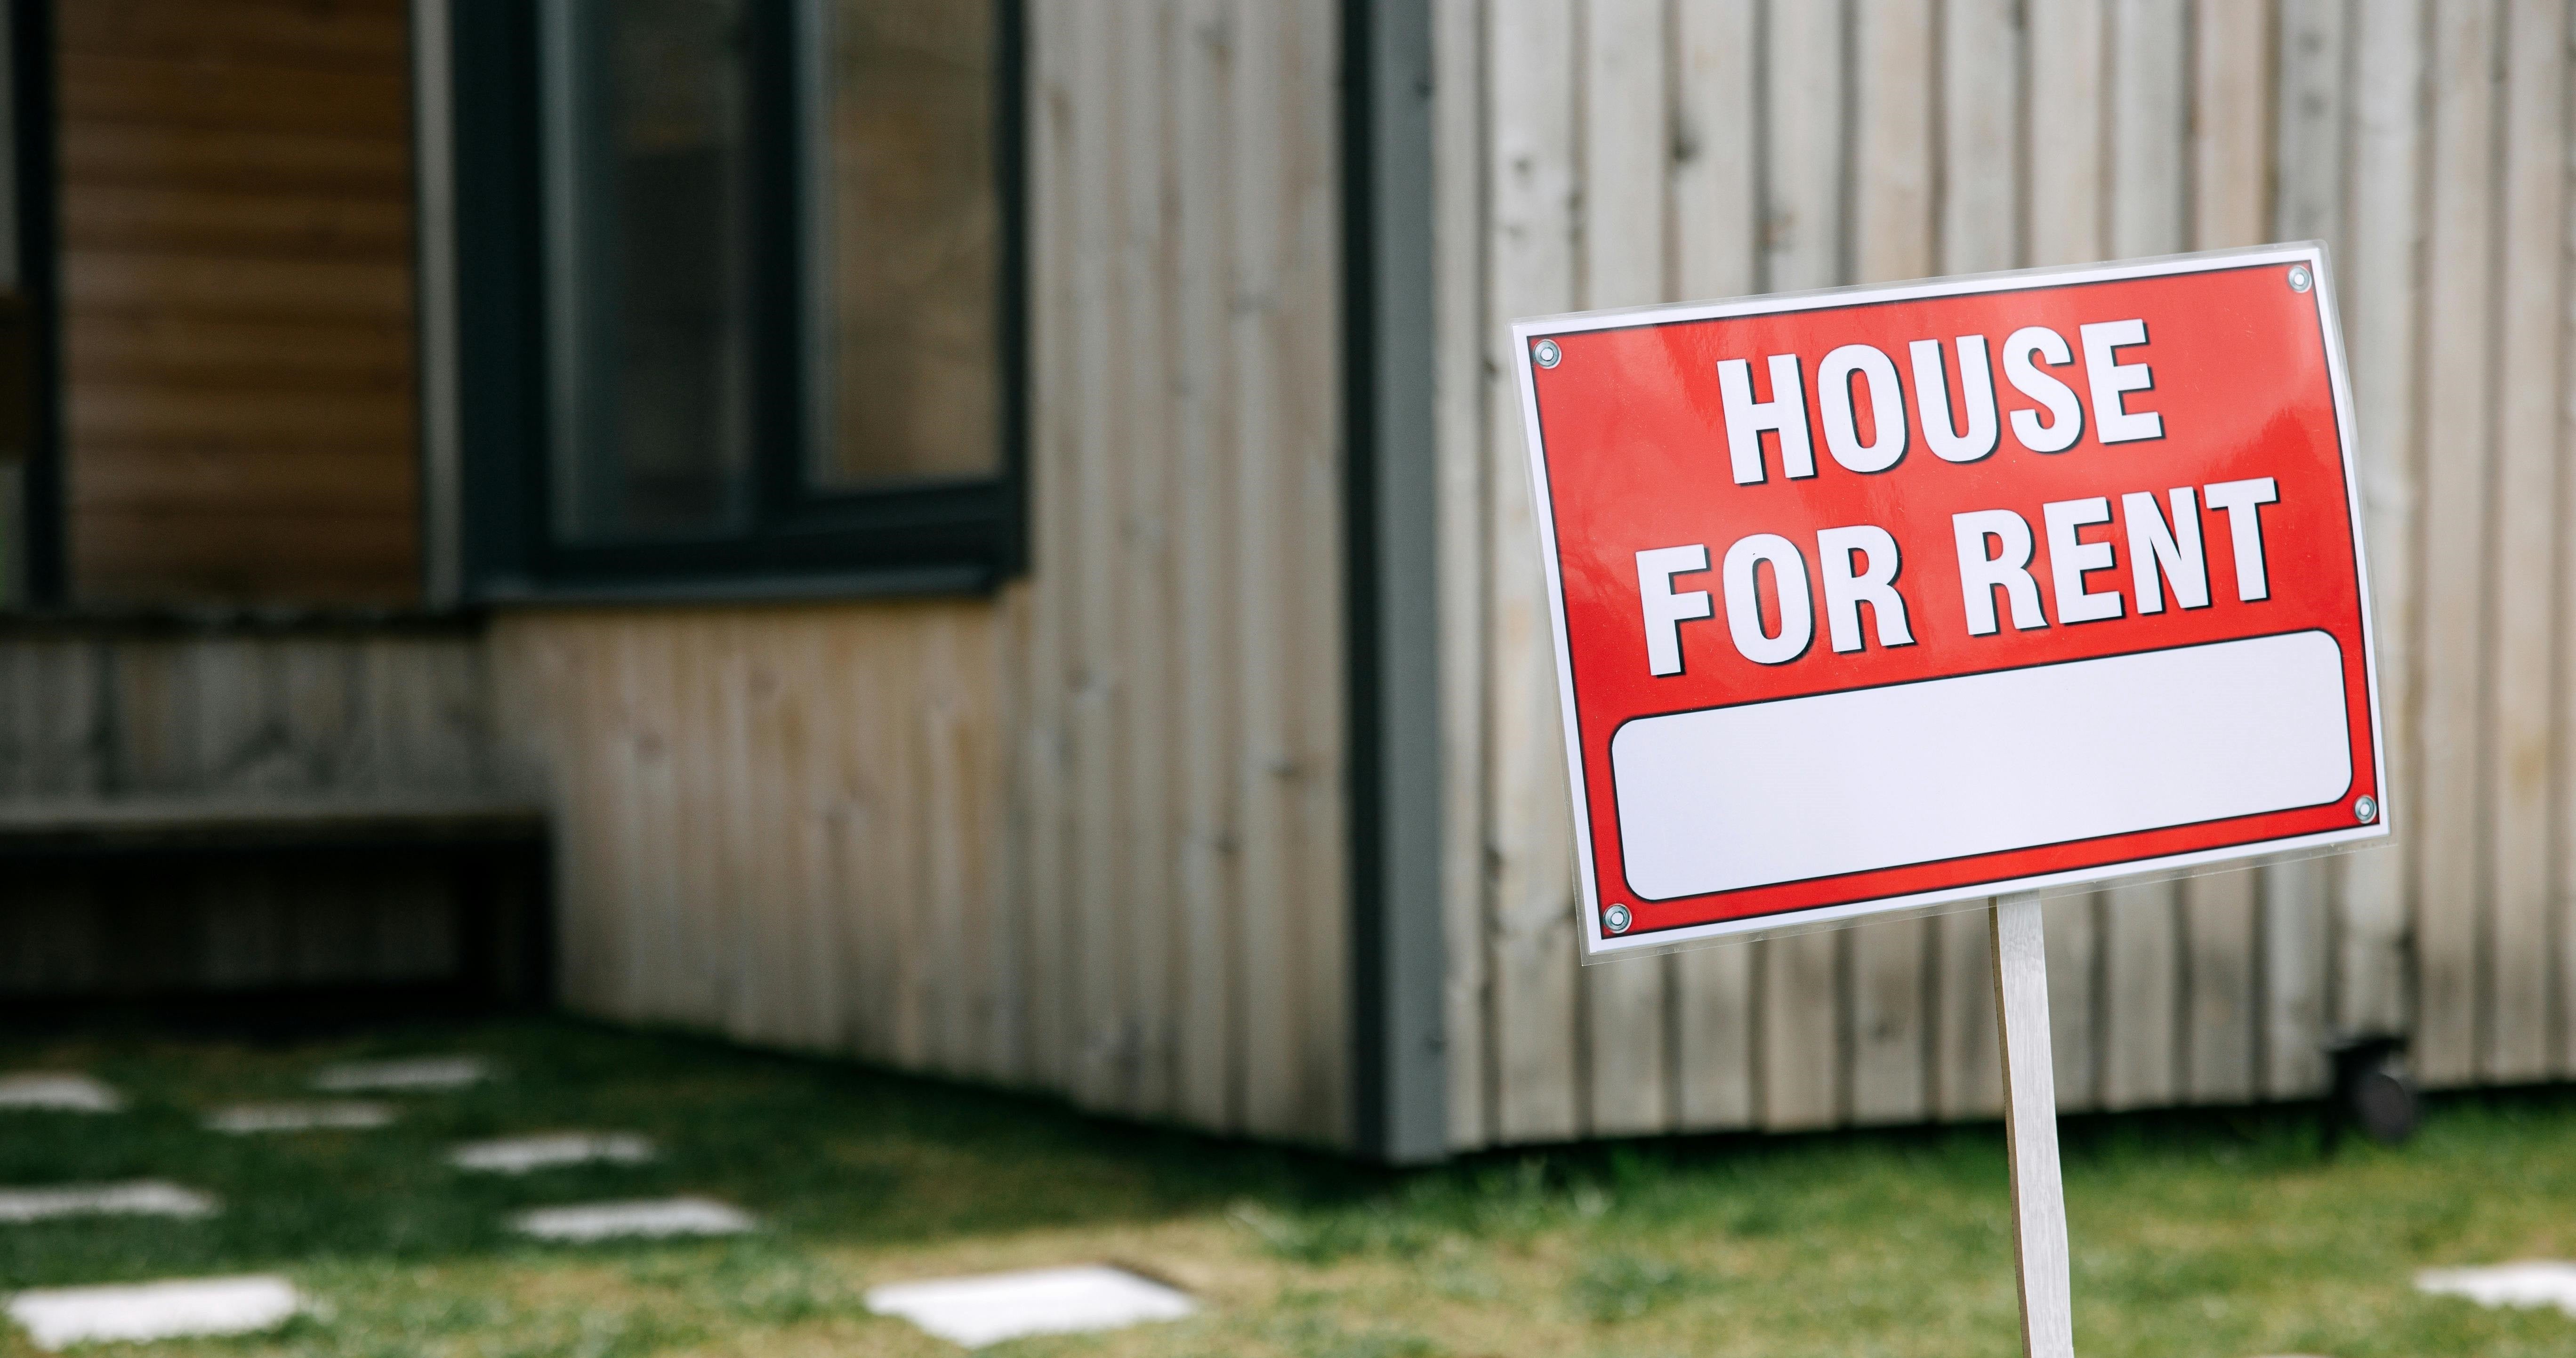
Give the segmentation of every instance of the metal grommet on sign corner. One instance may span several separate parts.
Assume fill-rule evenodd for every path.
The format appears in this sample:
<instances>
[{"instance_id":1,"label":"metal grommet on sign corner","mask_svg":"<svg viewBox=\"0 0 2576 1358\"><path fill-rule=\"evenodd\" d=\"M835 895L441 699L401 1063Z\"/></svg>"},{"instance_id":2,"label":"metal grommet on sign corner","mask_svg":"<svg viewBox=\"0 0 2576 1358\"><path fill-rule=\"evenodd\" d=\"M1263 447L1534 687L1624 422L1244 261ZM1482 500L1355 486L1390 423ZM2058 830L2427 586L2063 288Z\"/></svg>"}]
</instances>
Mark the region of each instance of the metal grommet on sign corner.
<instances>
[{"instance_id":1,"label":"metal grommet on sign corner","mask_svg":"<svg viewBox=\"0 0 2576 1358\"><path fill-rule=\"evenodd\" d=\"M2304 293L2310 290L2313 280L2310 270L2305 265L2293 265L2288 271L2287 281L2293 292Z\"/></svg>"},{"instance_id":2,"label":"metal grommet on sign corner","mask_svg":"<svg viewBox=\"0 0 2576 1358\"><path fill-rule=\"evenodd\" d=\"M1630 928L1633 921L1631 911L1624 905L1614 904L1604 912L1603 921L1608 931L1613 934L1623 934Z\"/></svg>"},{"instance_id":3,"label":"metal grommet on sign corner","mask_svg":"<svg viewBox=\"0 0 2576 1358\"><path fill-rule=\"evenodd\" d=\"M1560 363L1562 355L1559 345L1551 339L1540 339L1533 348L1534 358L1539 367L1552 369Z\"/></svg>"},{"instance_id":4,"label":"metal grommet on sign corner","mask_svg":"<svg viewBox=\"0 0 2576 1358\"><path fill-rule=\"evenodd\" d=\"M2359 823L2367 824L2375 821L2378 816L2378 805L2372 796L2365 794L2356 798L2352 806L2352 812Z\"/></svg>"}]
</instances>

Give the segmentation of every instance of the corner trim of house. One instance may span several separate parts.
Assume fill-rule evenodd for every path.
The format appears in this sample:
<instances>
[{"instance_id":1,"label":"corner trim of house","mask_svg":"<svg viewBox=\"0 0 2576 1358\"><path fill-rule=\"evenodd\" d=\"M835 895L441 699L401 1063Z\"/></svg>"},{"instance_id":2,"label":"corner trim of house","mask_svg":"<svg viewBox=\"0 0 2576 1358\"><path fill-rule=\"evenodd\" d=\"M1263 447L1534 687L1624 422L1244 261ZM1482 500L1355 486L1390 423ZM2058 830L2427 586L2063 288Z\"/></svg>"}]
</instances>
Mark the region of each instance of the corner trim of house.
<instances>
[{"instance_id":1,"label":"corner trim of house","mask_svg":"<svg viewBox=\"0 0 2576 1358\"><path fill-rule=\"evenodd\" d=\"M1352 1143L1364 1156L1400 1164L1436 1160L1447 1154L1442 990L1446 964L1441 915L1441 751L1433 325L1432 36L1429 0L1342 0L1344 356L1350 719Z\"/></svg>"}]
</instances>

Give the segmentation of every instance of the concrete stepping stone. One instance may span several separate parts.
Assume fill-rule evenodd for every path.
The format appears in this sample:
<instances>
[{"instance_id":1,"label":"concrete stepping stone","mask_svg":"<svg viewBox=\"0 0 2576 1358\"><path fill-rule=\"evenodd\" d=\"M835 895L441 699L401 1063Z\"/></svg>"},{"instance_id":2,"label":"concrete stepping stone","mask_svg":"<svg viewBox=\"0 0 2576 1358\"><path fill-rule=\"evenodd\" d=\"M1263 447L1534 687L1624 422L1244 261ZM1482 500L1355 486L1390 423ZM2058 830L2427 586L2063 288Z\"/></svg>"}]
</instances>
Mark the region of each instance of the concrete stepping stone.
<instances>
[{"instance_id":1,"label":"concrete stepping stone","mask_svg":"<svg viewBox=\"0 0 2576 1358\"><path fill-rule=\"evenodd\" d=\"M198 1218L212 1215L219 1209L215 1200L204 1194L162 1181L134 1181L114 1184L0 1189L0 1222L21 1224L68 1217L122 1215Z\"/></svg>"},{"instance_id":2,"label":"concrete stepping stone","mask_svg":"<svg viewBox=\"0 0 2576 1358\"><path fill-rule=\"evenodd\" d=\"M382 1061L345 1063L323 1069L311 1082L315 1089L331 1093L445 1091L468 1087L494 1078L490 1062L476 1056L436 1056Z\"/></svg>"},{"instance_id":3,"label":"concrete stepping stone","mask_svg":"<svg viewBox=\"0 0 2576 1358\"><path fill-rule=\"evenodd\" d=\"M2576 1263L2556 1261L2526 1261L2490 1267L2424 1271L2417 1275L2416 1286L2424 1292L2464 1297L2487 1307L2529 1307L2552 1306L2576 1317Z\"/></svg>"},{"instance_id":4,"label":"concrete stepping stone","mask_svg":"<svg viewBox=\"0 0 2576 1358\"><path fill-rule=\"evenodd\" d=\"M286 1280L266 1274L128 1285L22 1291L8 1301L7 1311L39 1348L51 1351L79 1343L153 1340L252 1333L280 1325L303 1307L303 1299Z\"/></svg>"},{"instance_id":5,"label":"concrete stepping stone","mask_svg":"<svg viewBox=\"0 0 2576 1358\"><path fill-rule=\"evenodd\" d=\"M1154 1281L1114 1267L1090 1265L884 1285L867 1291L864 1300L871 1312L902 1317L931 1334L971 1348L1025 1336L1107 1330L1186 1317L1200 1309L1188 1295Z\"/></svg>"},{"instance_id":6,"label":"concrete stepping stone","mask_svg":"<svg viewBox=\"0 0 2576 1358\"><path fill-rule=\"evenodd\" d=\"M14 1072L0 1075L0 1110L112 1113L122 1110L125 1101L114 1089L86 1074L70 1072Z\"/></svg>"},{"instance_id":7,"label":"concrete stepping stone","mask_svg":"<svg viewBox=\"0 0 2576 1358\"><path fill-rule=\"evenodd\" d=\"M453 1149L449 1158L452 1165L470 1171L520 1175L542 1169L594 1163L638 1164L650 1161L656 1152L649 1141L639 1134L567 1132L469 1143Z\"/></svg>"},{"instance_id":8,"label":"concrete stepping stone","mask_svg":"<svg viewBox=\"0 0 2576 1358\"><path fill-rule=\"evenodd\" d=\"M511 1218L512 1229L537 1238L556 1241L583 1242L625 1237L715 1236L748 1232L757 1225L751 1216L725 1203L698 1197L679 1197L666 1199L625 1201L535 1209Z\"/></svg>"},{"instance_id":9,"label":"concrete stepping stone","mask_svg":"<svg viewBox=\"0 0 2576 1358\"><path fill-rule=\"evenodd\" d=\"M384 1127L396 1121L396 1111L386 1104L352 1101L238 1105L213 1111L202 1122L209 1131L235 1135L296 1132L315 1130L364 1130Z\"/></svg>"}]
</instances>

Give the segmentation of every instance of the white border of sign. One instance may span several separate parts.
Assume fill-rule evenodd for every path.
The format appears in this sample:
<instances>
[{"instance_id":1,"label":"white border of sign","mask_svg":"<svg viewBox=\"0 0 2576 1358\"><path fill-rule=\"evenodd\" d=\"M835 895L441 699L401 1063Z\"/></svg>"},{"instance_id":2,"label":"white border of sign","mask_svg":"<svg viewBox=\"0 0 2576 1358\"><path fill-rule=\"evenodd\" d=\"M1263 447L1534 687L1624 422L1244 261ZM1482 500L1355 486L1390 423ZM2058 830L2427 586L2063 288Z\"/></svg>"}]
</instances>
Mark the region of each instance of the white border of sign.
<instances>
[{"instance_id":1,"label":"white border of sign","mask_svg":"<svg viewBox=\"0 0 2576 1358\"><path fill-rule=\"evenodd\" d=\"M2020 893L2056 893L2111 881L2173 876L2218 864L2329 851L2392 835L2369 572L2363 537L2352 405L2335 295L2324 242L2304 242L2156 257L2083 267L2032 269L1959 276L1899 285L1862 285L1681 305L1639 307L1522 319L1511 324L1537 528L1546 578L1582 898L1584 964L1694 945L1774 937L1842 926L1868 919L1930 914L1980 905L1991 897ZM1532 346L1537 339L1604 329L1789 312L1889 301L2035 289L2088 282L2179 275L2271 263L2309 265L2325 334L2362 611L2363 642L2379 814L2370 825L2283 839L1681 928L1622 938L1603 936L1573 687L1563 590L1534 381Z\"/></svg>"}]
</instances>

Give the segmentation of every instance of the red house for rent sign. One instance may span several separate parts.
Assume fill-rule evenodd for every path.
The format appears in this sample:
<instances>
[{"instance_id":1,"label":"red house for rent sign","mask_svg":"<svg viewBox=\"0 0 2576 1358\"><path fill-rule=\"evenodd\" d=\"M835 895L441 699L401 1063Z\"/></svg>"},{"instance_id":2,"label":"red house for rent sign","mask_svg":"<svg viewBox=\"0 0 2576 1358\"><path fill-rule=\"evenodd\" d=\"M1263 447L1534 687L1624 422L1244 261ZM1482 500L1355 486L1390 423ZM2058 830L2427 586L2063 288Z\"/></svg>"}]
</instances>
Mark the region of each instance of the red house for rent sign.
<instances>
[{"instance_id":1,"label":"red house for rent sign","mask_svg":"<svg viewBox=\"0 0 2576 1358\"><path fill-rule=\"evenodd\" d=\"M1785 931L1984 897L2348 843L2389 833L2348 394L2322 247L2301 246L1529 321L1514 326L1573 783L1588 960L1723 935Z\"/></svg>"}]
</instances>

